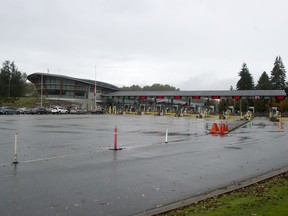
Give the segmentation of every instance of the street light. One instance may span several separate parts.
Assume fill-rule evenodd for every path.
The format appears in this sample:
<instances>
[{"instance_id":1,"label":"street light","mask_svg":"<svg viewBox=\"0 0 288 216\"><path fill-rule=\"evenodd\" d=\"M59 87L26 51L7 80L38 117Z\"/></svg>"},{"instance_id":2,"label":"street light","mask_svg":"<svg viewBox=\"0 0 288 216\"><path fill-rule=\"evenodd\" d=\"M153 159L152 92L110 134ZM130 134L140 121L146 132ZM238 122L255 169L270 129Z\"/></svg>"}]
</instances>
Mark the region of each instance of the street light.
<instances>
[{"instance_id":1,"label":"street light","mask_svg":"<svg viewBox=\"0 0 288 216\"><path fill-rule=\"evenodd\" d=\"M43 88L43 73L41 76L41 104L40 105L42 109L43 106L43 98L42 94ZM49 70L48 69L48 71L49 71Z\"/></svg>"},{"instance_id":2,"label":"street light","mask_svg":"<svg viewBox=\"0 0 288 216\"><path fill-rule=\"evenodd\" d=\"M8 85L8 98L10 98L10 93L11 81L11 77L9 73L8 82L9 80Z\"/></svg>"}]
</instances>

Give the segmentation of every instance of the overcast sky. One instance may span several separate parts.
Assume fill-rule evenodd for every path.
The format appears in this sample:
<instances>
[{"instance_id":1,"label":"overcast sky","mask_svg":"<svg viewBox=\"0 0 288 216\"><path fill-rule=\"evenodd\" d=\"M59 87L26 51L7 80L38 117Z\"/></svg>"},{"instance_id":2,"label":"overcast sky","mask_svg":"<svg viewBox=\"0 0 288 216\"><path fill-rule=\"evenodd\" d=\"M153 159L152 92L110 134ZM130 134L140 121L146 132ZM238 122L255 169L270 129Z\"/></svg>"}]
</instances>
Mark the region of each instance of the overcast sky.
<instances>
[{"instance_id":1,"label":"overcast sky","mask_svg":"<svg viewBox=\"0 0 288 216\"><path fill-rule=\"evenodd\" d=\"M284 64L287 68L288 58L288 0L80 0L0 0L0 58L1 64L6 60L14 61L20 71L30 74L37 72L47 72L48 68L50 73L94 80L96 67L96 79L116 85L120 87L134 85L151 85L155 83L168 84L183 90L229 90L231 85L235 88L243 62L247 64L256 84L261 74L265 71L270 75L276 56L281 56Z\"/></svg>"}]
</instances>

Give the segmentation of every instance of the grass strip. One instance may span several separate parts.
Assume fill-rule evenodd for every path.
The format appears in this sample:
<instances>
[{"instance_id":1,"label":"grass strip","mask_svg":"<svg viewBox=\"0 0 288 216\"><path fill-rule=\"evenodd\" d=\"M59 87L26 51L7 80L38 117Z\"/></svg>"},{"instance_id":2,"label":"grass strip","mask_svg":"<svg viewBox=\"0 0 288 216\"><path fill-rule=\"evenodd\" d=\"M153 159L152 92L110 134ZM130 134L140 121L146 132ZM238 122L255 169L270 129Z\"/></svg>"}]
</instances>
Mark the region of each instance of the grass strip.
<instances>
[{"instance_id":1,"label":"grass strip","mask_svg":"<svg viewBox=\"0 0 288 216\"><path fill-rule=\"evenodd\" d=\"M288 215L288 172L277 176L254 184L250 186L216 197L210 198L187 207L170 212L160 215L175 216L191 216L189 215L198 216L237 216L241 215L246 216L273 216L275 215L284 216Z\"/></svg>"}]
</instances>

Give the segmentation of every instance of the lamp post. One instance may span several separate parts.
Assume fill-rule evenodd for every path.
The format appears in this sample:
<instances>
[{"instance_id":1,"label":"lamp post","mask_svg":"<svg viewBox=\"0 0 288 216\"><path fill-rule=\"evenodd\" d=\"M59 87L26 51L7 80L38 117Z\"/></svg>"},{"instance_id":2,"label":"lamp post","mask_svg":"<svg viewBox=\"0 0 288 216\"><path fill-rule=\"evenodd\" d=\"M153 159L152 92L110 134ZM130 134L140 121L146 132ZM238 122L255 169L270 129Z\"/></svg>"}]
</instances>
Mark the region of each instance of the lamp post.
<instances>
[{"instance_id":1,"label":"lamp post","mask_svg":"<svg viewBox=\"0 0 288 216\"><path fill-rule=\"evenodd\" d=\"M11 92L11 77L12 79L11 74L9 74L8 81L8 97L10 100Z\"/></svg>"},{"instance_id":2,"label":"lamp post","mask_svg":"<svg viewBox=\"0 0 288 216\"><path fill-rule=\"evenodd\" d=\"M10 83L11 81L9 76L9 78L8 91L8 98L10 98Z\"/></svg>"},{"instance_id":3,"label":"lamp post","mask_svg":"<svg viewBox=\"0 0 288 216\"><path fill-rule=\"evenodd\" d=\"M41 109L43 106L43 98L42 94L43 88L43 75L41 75L41 94L40 92L41 96Z\"/></svg>"},{"instance_id":4,"label":"lamp post","mask_svg":"<svg viewBox=\"0 0 288 216\"><path fill-rule=\"evenodd\" d=\"M97 90L96 75L96 64L95 66L95 74L94 89L94 109L98 108L97 107L97 103L96 101L97 95Z\"/></svg>"}]
</instances>

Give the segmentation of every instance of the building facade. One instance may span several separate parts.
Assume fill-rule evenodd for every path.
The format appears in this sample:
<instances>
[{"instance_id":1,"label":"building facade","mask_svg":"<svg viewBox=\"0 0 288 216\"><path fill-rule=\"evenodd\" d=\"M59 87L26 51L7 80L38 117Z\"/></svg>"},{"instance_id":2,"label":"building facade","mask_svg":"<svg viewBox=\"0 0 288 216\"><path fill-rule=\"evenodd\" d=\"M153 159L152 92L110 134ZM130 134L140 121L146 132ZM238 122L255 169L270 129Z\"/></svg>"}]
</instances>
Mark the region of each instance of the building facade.
<instances>
[{"instance_id":1,"label":"building facade","mask_svg":"<svg viewBox=\"0 0 288 216\"><path fill-rule=\"evenodd\" d=\"M92 80L82 79L65 76L46 73L33 73L27 77L29 81L34 84L38 92L38 96L49 100L68 100L78 102L82 104L84 109L90 110L94 108L98 105L101 105L105 103L105 98L101 97L102 94L115 92L120 90L117 86L103 82Z\"/></svg>"}]
</instances>

